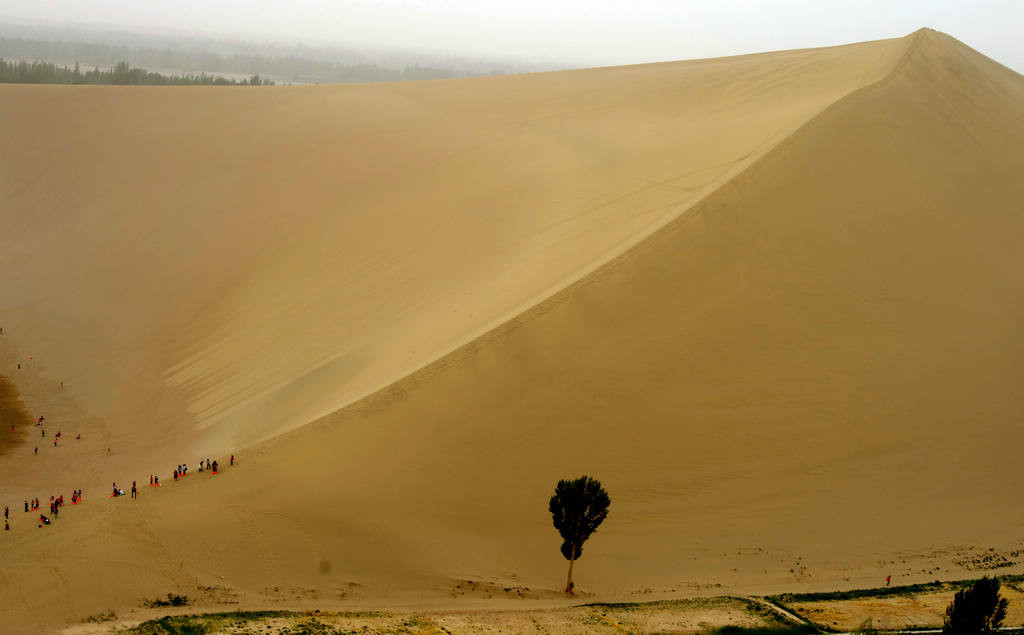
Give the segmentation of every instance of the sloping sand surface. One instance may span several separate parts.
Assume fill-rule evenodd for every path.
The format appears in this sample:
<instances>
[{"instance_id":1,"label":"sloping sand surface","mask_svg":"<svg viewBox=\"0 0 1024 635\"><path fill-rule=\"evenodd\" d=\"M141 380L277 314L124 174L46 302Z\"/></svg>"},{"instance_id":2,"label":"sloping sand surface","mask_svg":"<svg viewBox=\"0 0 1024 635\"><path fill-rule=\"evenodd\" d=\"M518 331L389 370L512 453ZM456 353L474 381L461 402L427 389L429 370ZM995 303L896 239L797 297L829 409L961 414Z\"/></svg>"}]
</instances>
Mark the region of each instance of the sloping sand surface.
<instances>
[{"instance_id":1,"label":"sloping sand surface","mask_svg":"<svg viewBox=\"0 0 1024 635\"><path fill-rule=\"evenodd\" d=\"M1024 400L1024 212L1024 79L942 34L922 31L898 41L710 61L422 85L250 92L81 91L83 113L115 112L126 131L162 108L175 123L120 137L110 160L133 175L166 173L164 185L90 172L102 159L37 151L35 162L4 157L3 196L18 203L3 217L20 247L2 301L19 351L40 350L39 363L72 378L70 404L101 418L118 453L96 470L138 478L123 467L194 439L219 451L293 427L421 364L561 285L570 286L440 360L355 404L241 453L238 466L144 491L140 501L91 499L51 527L6 535L3 620L38 627L197 585L224 585L249 602L459 603L458 579L488 580L496 587L557 588L565 570L545 504L556 479L588 473L601 479L613 497L612 512L576 566L579 588L607 596L658 593L758 592L964 576L972 547L1017 554L1024 543L1019 458ZM0 102L5 123L15 107L46 114L66 102L58 89L39 88ZM322 123L347 107L380 124L373 134ZM79 215L59 216L77 188L90 194ZM122 155L153 143L145 166ZM30 464L3 460L23 482ZM115 126L86 131L90 148ZM40 143L15 130L25 154ZM295 159L293 138L303 139L309 155ZM397 125L421 115L430 129ZM53 172L75 187L53 189ZM282 128L265 128L271 112Z\"/></svg>"},{"instance_id":2,"label":"sloping sand surface","mask_svg":"<svg viewBox=\"0 0 1024 635\"><path fill-rule=\"evenodd\" d=\"M241 447L309 422L410 373L514 315L627 247L732 176L832 102L887 72L906 44L893 40L851 46L687 62L465 81L233 90L35 86L0 86L2 238L3 321L22 362L29 357L52 379L64 381L85 409L102 417L115 446L138 454L160 443L211 451Z\"/></svg>"}]
</instances>

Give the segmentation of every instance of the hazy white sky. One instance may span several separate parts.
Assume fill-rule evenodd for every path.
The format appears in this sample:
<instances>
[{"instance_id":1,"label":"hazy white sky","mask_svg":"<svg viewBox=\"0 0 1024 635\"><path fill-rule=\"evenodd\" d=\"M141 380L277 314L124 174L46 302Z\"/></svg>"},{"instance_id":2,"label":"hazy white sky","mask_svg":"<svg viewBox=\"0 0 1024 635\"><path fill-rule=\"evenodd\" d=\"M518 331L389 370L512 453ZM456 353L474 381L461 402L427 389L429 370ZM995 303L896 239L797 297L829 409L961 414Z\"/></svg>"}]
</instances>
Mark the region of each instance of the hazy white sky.
<instances>
[{"instance_id":1,"label":"hazy white sky","mask_svg":"<svg viewBox=\"0 0 1024 635\"><path fill-rule=\"evenodd\" d=\"M900 36L925 26L944 31L1019 72L1024 72L1024 0L619 0L299 0L0 0L0 17L57 20L121 26L196 31L258 39L345 44L360 43L595 64L615 64L692 58L835 44Z\"/></svg>"}]
</instances>

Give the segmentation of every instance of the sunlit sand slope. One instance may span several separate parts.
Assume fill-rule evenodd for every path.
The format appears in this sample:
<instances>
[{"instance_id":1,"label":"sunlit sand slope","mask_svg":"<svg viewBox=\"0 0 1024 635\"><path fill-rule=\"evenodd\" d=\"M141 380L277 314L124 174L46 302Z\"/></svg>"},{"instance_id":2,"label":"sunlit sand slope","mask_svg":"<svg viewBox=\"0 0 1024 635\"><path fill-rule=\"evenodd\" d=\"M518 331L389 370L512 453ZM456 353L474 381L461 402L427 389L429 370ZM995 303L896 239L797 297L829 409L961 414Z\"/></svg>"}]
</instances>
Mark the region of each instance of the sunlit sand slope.
<instances>
[{"instance_id":1,"label":"sunlit sand slope","mask_svg":"<svg viewBox=\"0 0 1024 635\"><path fill-rule=\"evenodd\" d=\"M66 386L87 411L103 418L114 446L138 454L171 441L208 451L240 447L310 421L406 375L515 314L609 258L714 189L835 100L887 73L905 46L902 40L702 61L469 80L383 85L221 89L217 88L0 86L0 201L0 264L5 272L0 299L7 345Z\"/></svg>"}]
</instances>

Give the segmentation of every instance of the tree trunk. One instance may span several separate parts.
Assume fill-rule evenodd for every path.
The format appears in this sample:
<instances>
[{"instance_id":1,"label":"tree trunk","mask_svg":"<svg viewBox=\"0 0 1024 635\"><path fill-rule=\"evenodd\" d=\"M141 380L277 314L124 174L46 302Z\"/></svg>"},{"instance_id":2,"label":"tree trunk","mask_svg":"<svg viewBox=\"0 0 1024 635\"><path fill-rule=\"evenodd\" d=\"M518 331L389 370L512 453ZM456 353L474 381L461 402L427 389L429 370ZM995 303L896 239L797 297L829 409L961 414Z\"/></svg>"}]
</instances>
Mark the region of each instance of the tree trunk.
<instances>
[{"instance_id":1,"label":"tree trunk","mask_svg":"<svg viewBox=\"0 0 1024 635\"><path fill-rule=\"evenodd\" d=\"M575 546L570 544L570 556L568 573L566 586L565 591L567 595L573 595L573 589L572 576L573 568L575 557Z\"/></svg>"}]
</instances>

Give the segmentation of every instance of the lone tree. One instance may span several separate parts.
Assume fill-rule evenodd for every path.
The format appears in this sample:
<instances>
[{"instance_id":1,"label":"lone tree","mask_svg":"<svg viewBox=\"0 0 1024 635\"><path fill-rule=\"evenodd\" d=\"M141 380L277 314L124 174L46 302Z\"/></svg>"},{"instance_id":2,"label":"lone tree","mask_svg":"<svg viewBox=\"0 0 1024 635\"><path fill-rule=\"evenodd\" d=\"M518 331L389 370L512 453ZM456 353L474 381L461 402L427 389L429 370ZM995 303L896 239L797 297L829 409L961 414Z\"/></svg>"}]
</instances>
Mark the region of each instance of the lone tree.
<instances>
[{"instance_id":1,"label":"lone tree","mask_svg":"<svg viewBox=\"0 0 1024 635\"><path fill-rule=\"evenodd\" d=\"M970 587L957 591L952 603L948 605L942 633L949 635L982 635L996 633L1006 616L1008 601L1000 596L1000 581L996 578L983 577Z\"/></svg>"},{"instance_id":2,"label":"lone tree","mask_svg":"<svg viewBox=\"0 0 1024 635\"><path fill-rule=\"evenodd\" d=\"M554 526L562 537L561 553L569 562L567 581L565 592L570 595L573 593L572 573L575 560L581 557L583 544L598 527L607 516L610 503L610 497L598 481L588 476L583 476L574 480L560 480L556 486L555 491L549 502L549 510L552 515Z\"/></svg>"}]
</instances>

